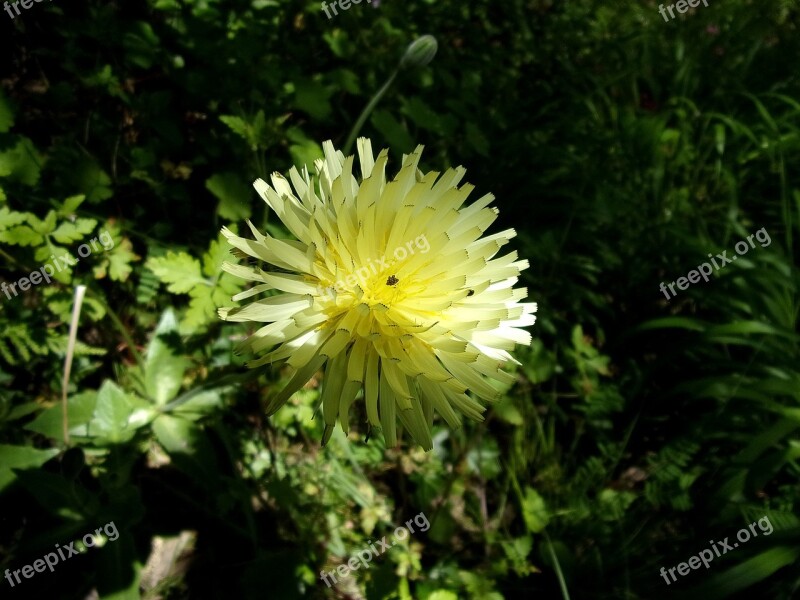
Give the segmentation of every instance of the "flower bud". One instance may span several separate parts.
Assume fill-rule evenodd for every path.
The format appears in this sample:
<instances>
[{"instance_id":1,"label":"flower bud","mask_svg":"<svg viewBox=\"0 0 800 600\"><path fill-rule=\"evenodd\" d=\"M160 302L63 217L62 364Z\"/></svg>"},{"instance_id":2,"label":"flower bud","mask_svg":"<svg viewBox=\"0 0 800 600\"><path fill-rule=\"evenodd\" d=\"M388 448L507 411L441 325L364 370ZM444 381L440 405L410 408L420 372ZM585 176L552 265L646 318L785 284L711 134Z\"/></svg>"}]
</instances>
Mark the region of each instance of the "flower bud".
<instances>
[{"instance_id":1,"label":"flower bud","mask_svg":"<svg viewBox=\"0 0 800 600\"><path fill-rule=\"evenodd\" d=\"M435 38L431 35L423 35L410 44L407 49L400 62L400 69L405 69L423 67L430 63L433 59L438 49L438 44Z\"/></svg>"}]
</instances>

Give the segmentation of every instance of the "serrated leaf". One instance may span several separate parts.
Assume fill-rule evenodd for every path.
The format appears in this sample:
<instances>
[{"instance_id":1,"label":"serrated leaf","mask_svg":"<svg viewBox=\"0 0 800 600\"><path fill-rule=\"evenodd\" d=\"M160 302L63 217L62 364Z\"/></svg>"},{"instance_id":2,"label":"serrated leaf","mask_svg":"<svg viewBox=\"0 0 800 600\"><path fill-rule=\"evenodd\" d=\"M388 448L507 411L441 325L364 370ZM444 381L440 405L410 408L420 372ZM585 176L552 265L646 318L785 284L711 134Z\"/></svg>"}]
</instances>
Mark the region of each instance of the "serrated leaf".
<instances>
[{"instance_id":1,"label":"serrated leaf","mask_svg":"<svg viewBox=\"0 0 800 600\"><path fill-rule=\"evenodd\" d=\"M234 132L243 137L244 139L249 141L248 131L248 127L245 121L239 117L231 115L220 116L220 120Z\"/></svg>"},{"instance_id":2,"label":"serrated leaf","mask_svg":"<svg viewBox=\"0 0 800 600\"><path fill-rule=\"evenodd\" d=\"M208 286L209 282L202 276L200 264L195 258L184 252L176 253L170 250L166 256L149 258L145 266L151 270L162 282L167 284L167 290L173 293L188 293L196 286L201 285Z\"/></svg>"},{"instance_id":3,"label":"serrated leaf","mask_svg":"<svg viewBox=\"0 0 800 600\"><path fill-rule=\"evenodd\" d=\"M61 223L50 235L59 243L64 244L68 244L82 239L94 229L98 222L93 219L77 219L74 223L67 221Z\"/></svg>"},{"instance_id":4,"label":"serrated leaf","mask_svg":"<svg viewBox=\"0 0 800 600\"><path fill-rule=\"evenodd\" d=\"M33 246L41 244L44 240L43 236L27 225L20 225L0 232L0 242L13 245L26 246Z\"/></svg>"},{"instance_id":5,"label":"serrated leaf","mask_svg":"<svg viewBox=\"0 0 800 600\"><path fill-rule=\"evenodd\" d=\"M133 251L133 246L129 239L124 238L112 248L104 254L101 263L94 267L94 275L96 279L101 279L107 275L114 281L126 281L133 269L131 263L141 258Z\"/></svg>"},{"instance_id":6,"label":"serrated leaf","mask_svg":"<svg viewBox=\"0 0 800 600\"><path fill-rule=\"evenodd\" d=\"M85 195L75 195L65 199L61 207L58 211L59 216L67 217L73 214L82 203L85 199Z\"/></svg>"},{"instance_id":7,"label":"serrated leaf","mask_svg":"<svg viewBox=\"0 0 800 600\"><path fill-rule=\"evenodd\" d=\"M28 213L17 212L9 209L9 208L5 206L0 209L0 231L1 231L20 224L26 221L28 217Z\"/></svg>"},{"instance_id":8,"label":"serrated leaf","mask_svg":"<svg viewBox=\"0 0 800 600\"><path fill-rule=\"evenodd\" d=\"M183 334L189 335L200 329L205 329L209 323L216 322L216 305L213 300L213 288L198 288L192 291L190 304L181 322L180 329Z\"/></svg>"},{"instance_id":9,"label":"serrated leaf","mask_svg":"<svg viewBox=\"0 0 800 600\"><path fill-rule=\"evenodd\" d=\"M231 260L230 247L220 234L217 239L212 241L207 252L203 256L203 274L209 277L220 275L222 262Z\"/></svg>"}]
</instances>

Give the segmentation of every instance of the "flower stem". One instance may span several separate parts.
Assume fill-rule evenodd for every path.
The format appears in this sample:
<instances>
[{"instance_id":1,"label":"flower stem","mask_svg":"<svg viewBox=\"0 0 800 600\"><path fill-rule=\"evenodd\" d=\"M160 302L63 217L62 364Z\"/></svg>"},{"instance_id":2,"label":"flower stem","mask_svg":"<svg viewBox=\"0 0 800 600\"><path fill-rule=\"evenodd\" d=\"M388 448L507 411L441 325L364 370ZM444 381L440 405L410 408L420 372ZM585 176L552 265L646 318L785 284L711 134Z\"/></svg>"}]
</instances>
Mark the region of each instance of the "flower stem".
<instances>
[{"instance_id":1,"label":"flower stem","mask_svg":"<svg viewBox=\"0 0 800 600\"><path fill-rule=\"evenodd\" d=\"M393 82L400 71L396 68L384 84L373 97L363 110L358 118L349 135L343 149L344 156L348 156L352 148L353 143L368 117L377 105Z\"/></svg>"}]
</instances>

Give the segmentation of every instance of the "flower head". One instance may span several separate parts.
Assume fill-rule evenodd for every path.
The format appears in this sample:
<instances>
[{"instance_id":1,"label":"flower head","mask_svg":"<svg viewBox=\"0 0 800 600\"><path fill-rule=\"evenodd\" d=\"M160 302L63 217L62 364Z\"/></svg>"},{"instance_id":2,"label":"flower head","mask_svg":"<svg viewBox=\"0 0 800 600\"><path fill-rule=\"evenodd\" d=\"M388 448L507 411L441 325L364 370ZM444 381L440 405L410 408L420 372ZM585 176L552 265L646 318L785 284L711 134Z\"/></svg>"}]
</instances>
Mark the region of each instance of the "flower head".
<instances>
[{"instance_id":1,"label":"flower head","mask_svg":"<svg viewBox=\"0 0 800 600\"><path fill-rule=\"evenodd\" d=\"M493 401L499 395L488 379L511 383L514 378L500 367L509 360L518 364L509 353L516 343L530 345L531 334L519 328L533 325L536 303L520 303L527 295L526 289L513 287L527 263L512 252L495 259L496 254L515 234L513 229L482 236L498 215L489 193L467 207L461 207L474 187L468 184L458 185L466 171L462 168L424 174L418 168L422 146L404 158L398 175L389 182L386 178L387 149L374 158L370 141L360 137L357 145L361 180L354 175L354 157L337 152L330 141L323 143L325 158L315 162L316 178L292 168L288 180L278 173L271 175L271 186L259 178L253 186L296 239L281 240L261 233L248 221L254 239L244 239L223 228L227 241L241 252L268 265L264 268L224 263L225 271L259 284L233 298L237 301L270 290L281 292L240 307L219 309L220 317L229 321L268 323L239 345L239 350L265 354L247 365L253 367L283 361L297 370L287 386L271 399L266 411L272 415L321 368L326 367L321 395L326 444L338 420L347 434L349 409L362 390L368 423L382 429L387 445L396 446L398 422L424 449L432 448L431 423L436 412L452 427L460 427L462 415L481 421L484 408L478 400Z\"/></svg>"}]
</instances>

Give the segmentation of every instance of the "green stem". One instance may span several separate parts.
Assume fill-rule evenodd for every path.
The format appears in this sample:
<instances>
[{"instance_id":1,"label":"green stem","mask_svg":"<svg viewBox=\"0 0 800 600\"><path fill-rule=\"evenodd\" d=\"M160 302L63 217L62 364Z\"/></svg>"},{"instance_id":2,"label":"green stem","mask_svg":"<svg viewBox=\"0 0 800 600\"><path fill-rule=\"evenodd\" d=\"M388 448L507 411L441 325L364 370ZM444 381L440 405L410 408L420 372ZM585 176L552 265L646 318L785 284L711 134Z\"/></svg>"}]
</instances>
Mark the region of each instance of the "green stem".
<instances>
[{"instance_id":1,"label":"green stem","mask_svg":"<svg viewBox=\"0 0 800 600\"><path fill-rule=\"evenodd\" d=\"M343 151L344 155L348 156L352 148L353 143L368 117L382 98L397 76L399 71L396 68L384 84L373 97L361 113L350 133L344 146Z\"/></svg>"},{"instance_id":2,"label":"green stem","mask_svg":"<svg viewBox=\"0 0 800 600\"><path fill-rule=\"evenodd\" d=\"M559 583L564 600L570 600L569 594L563 574L557 557L553 548L552 543L546 531L543 531L547 546Z\"/></svg>"},{"instance_id":3,"label":"green stem","mask_svg":"<svg viewBox=\"0 0 800 600\"><path fill-rule=\"evenodd\" d=\"M134 342L127 329L118 316L108 305L100 294L97 294L88 289L87 290L91 296L103 306L109 316L125 340L134 358L144 373L145 368L145 364L142 356L138 351Z\"/></svg>"},{"instance_id":4,"label":"green stem","mask_svg":"<svg viewBox=\"0 0 800 600\"><path fill-rule=\"evenodd\" d=\"M235 385L240 385L256 379L262 372L260 369L253 369L242 373L238 371L234 373L223 376L217 379L209 380L201 384L186 392L163 407L162 412L168 413L187 402L200 393L213 389Z\"/></svg>"}]
</instances>

